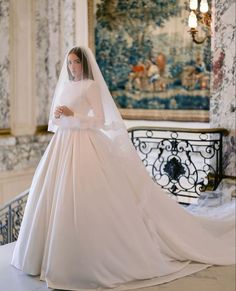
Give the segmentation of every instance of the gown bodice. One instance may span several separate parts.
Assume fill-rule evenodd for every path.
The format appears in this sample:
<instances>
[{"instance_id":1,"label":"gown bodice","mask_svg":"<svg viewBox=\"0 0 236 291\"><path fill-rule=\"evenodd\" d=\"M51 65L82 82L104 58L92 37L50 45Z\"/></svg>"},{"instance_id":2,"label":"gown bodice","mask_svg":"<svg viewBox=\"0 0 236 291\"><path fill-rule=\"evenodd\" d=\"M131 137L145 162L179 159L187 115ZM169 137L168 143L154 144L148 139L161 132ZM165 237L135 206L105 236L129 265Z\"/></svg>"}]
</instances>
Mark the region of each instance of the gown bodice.
<instances>
[{"instance_id":1,"label":"gown bodice","mask_svg":"<svg viewBox=\"0 0 236 291\"><path fill-rule=\"evenodd\" d=\"M93 81L92 80L88 80L86 81L70 82L64 86L64 87L58 99L59 104L57 105L64 105L71 109L72 111L77 113L81 115L82 116L86 117L91 107L86 97L86 91Z\"/></svg>"},{"instance_id":2,"label":"gown bodice","mask_svg":"<svg viewBox=\"0 0 236 291\"><path fill-rule=\"evenodd\" d=\"M104 117L99 90L95 81L91 80L84 80L82 81L74 82L72 81L65 84L63 88L55 105L55 107L65 105L74 112L74 116L66 116L62 115L59 119L54 118L52 122L60 128L96 128L100 126L104 123Z\"/></svg>"}]
</instances>

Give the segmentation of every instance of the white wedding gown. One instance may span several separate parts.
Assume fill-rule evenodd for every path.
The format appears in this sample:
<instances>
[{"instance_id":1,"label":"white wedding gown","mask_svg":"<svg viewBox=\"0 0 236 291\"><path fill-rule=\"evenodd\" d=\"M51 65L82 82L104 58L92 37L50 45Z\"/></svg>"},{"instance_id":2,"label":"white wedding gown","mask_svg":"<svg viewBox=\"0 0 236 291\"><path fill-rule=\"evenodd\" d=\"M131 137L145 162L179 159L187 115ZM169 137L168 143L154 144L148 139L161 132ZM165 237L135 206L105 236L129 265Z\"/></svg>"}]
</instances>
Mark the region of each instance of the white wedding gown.
<instances>
[{"instance_id":1,"label":"white wedding gown","mask_svg":"<svg viewBox=\"0 0 236 291\"><path fill-rule=\"evenodd\" d=\"M134 149L133 163L113 151L113 144L97 124L103 121L99 98L89 98L96 86L92 80L83 81L83 90L86 90L86 99L79 96L70 96L70 86L81 86L82 82L70 83L61 97L61 104L68 106L77 113L77 117L63 117L55 122L59 127L47 148L38 166L34 176L18 239L13 254L12 265L31 275L40 275L40 280L45 280L50 288L73 290L87 290L113 288L124 290L163 283L200 270L211 264L233 264L235 255L234 240L234 220L232 216L217 220L192 215L170 198L153 182ZM78 118L81 122L79 128L75 125ZM88 117L91 110L96 117Z\"/></svg>"}]
</instances>

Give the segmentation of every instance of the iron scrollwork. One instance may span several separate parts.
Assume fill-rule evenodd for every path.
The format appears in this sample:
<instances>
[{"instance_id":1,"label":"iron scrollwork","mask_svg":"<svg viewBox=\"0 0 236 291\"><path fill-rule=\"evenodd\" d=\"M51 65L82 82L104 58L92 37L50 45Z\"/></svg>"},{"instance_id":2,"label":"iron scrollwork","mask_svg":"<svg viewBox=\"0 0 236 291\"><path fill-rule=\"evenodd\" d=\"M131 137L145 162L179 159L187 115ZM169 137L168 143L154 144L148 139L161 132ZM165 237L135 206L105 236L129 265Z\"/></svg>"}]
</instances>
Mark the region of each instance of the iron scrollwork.
<instances>
[{"instance_id":1,"label":"iron scrollwork","mask_svg":"<svg viewBox=\"0 0 236 291\"><path fill-rule=\"evenodd\" d=\"M0 245L3 245L14 241L17 240L24 212L24 211L28 196L28 190L20 195L14 200L6 205L1 209L0 210Z\"/></svg>"},{"instance_id":2,"label":"iron scrollwork","mask_svg":"<svg viewBox=\"0 0 236 291\"><path fill-rule=\"evenodd\" d=\"M227 134L227 131L223 129L191 129L169 128L143 127L137 127L129 129L129 134L134 146L147 169L154 181L165 189L174 196L179 203L187 204L196 203L201 193L207 190L215 190L222 179L222 141L223 135Z\"/></svg>"}]
</instances>

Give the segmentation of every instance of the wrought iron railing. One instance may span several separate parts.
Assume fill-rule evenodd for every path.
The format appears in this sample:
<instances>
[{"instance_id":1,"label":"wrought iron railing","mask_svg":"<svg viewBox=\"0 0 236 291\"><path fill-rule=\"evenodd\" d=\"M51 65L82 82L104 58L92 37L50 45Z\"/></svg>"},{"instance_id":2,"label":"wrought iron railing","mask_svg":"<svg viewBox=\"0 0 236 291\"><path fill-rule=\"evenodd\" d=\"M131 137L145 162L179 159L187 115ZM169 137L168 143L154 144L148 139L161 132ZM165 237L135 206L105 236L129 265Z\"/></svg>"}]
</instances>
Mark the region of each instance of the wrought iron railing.
<instances>
[{"instance_id":1,"label":"wrought iron railing","mask_svg":"<svg viewBox=\"0 0 236 291\"><path fill-rule=\"evenodd\" d=\"M173 194L178 202L183 204L196 203L201 193L207 190L215 190L222 179L222 158L223 136L228 134L227 129L199 129L179 128L157 127L133 127L128 130L132 141L139 155L154 181L160 185L170 193Z\"/></svg>"},{"instance_id":2,"label":"wrought iron railing","mask_svg":"<svg viewBox=\"0 0 236 291\"><path fill-rule=\"evenodd\" d=\"M192 129L168 128L146 127L136 127L128 129L129 134L134 145L143 162L150 174L157 183L176 197L178 202L183 203L194 203L198 198L202 191L209 190L215 190L222 178L222 143L223 135L227 134L226 129ZM0 209L0 245L12 242L17 239L24 211L28 196L29 190L27 190L21 194Z\"/></svg>"},{"instance_id":3,"label":"wrought iron railing","mask_svg":"<svg viewBox=\"0 0 236 291\"><path fill-rule=\"evenodd\" d=\"M14 241L17 239L20 228L21 223L23 216L24 211L28 196L29 190L26 190L11 201L9 202L1 208L0 209L0 245L3 245Z\"/></svg>"}]
</instances>

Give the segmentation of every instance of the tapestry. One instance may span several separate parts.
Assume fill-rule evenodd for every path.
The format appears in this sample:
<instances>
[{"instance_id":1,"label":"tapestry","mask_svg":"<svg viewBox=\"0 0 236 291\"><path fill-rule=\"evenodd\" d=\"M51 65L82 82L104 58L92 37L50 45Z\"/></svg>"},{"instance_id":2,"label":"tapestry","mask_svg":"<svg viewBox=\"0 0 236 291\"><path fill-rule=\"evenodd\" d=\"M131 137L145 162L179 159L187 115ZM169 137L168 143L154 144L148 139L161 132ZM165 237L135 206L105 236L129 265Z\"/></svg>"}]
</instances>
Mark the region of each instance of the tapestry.
<instances>
[{"instance_id":1,"label":"tapestry","mask_svg":"<svg viewBox=\"0 0 236 291\"><path fill-rule=\"evenodd\" d=\"M138 112L131 117L139 118L138 113L141 109L142 114L141 118L158 119L158 111L166 113L171 112L168 119L174 119L181 111L181 120L186 120L185 116L195 116L194 120L205 121L208 117L210 90L211 50L210 38L200 45L193 42L188 31L188 1L136 0L97 0L94 4L94 42L96 58L114 99L118 107L125 110L127 119L130 112Z\"/></svg>"}]
</instances>

